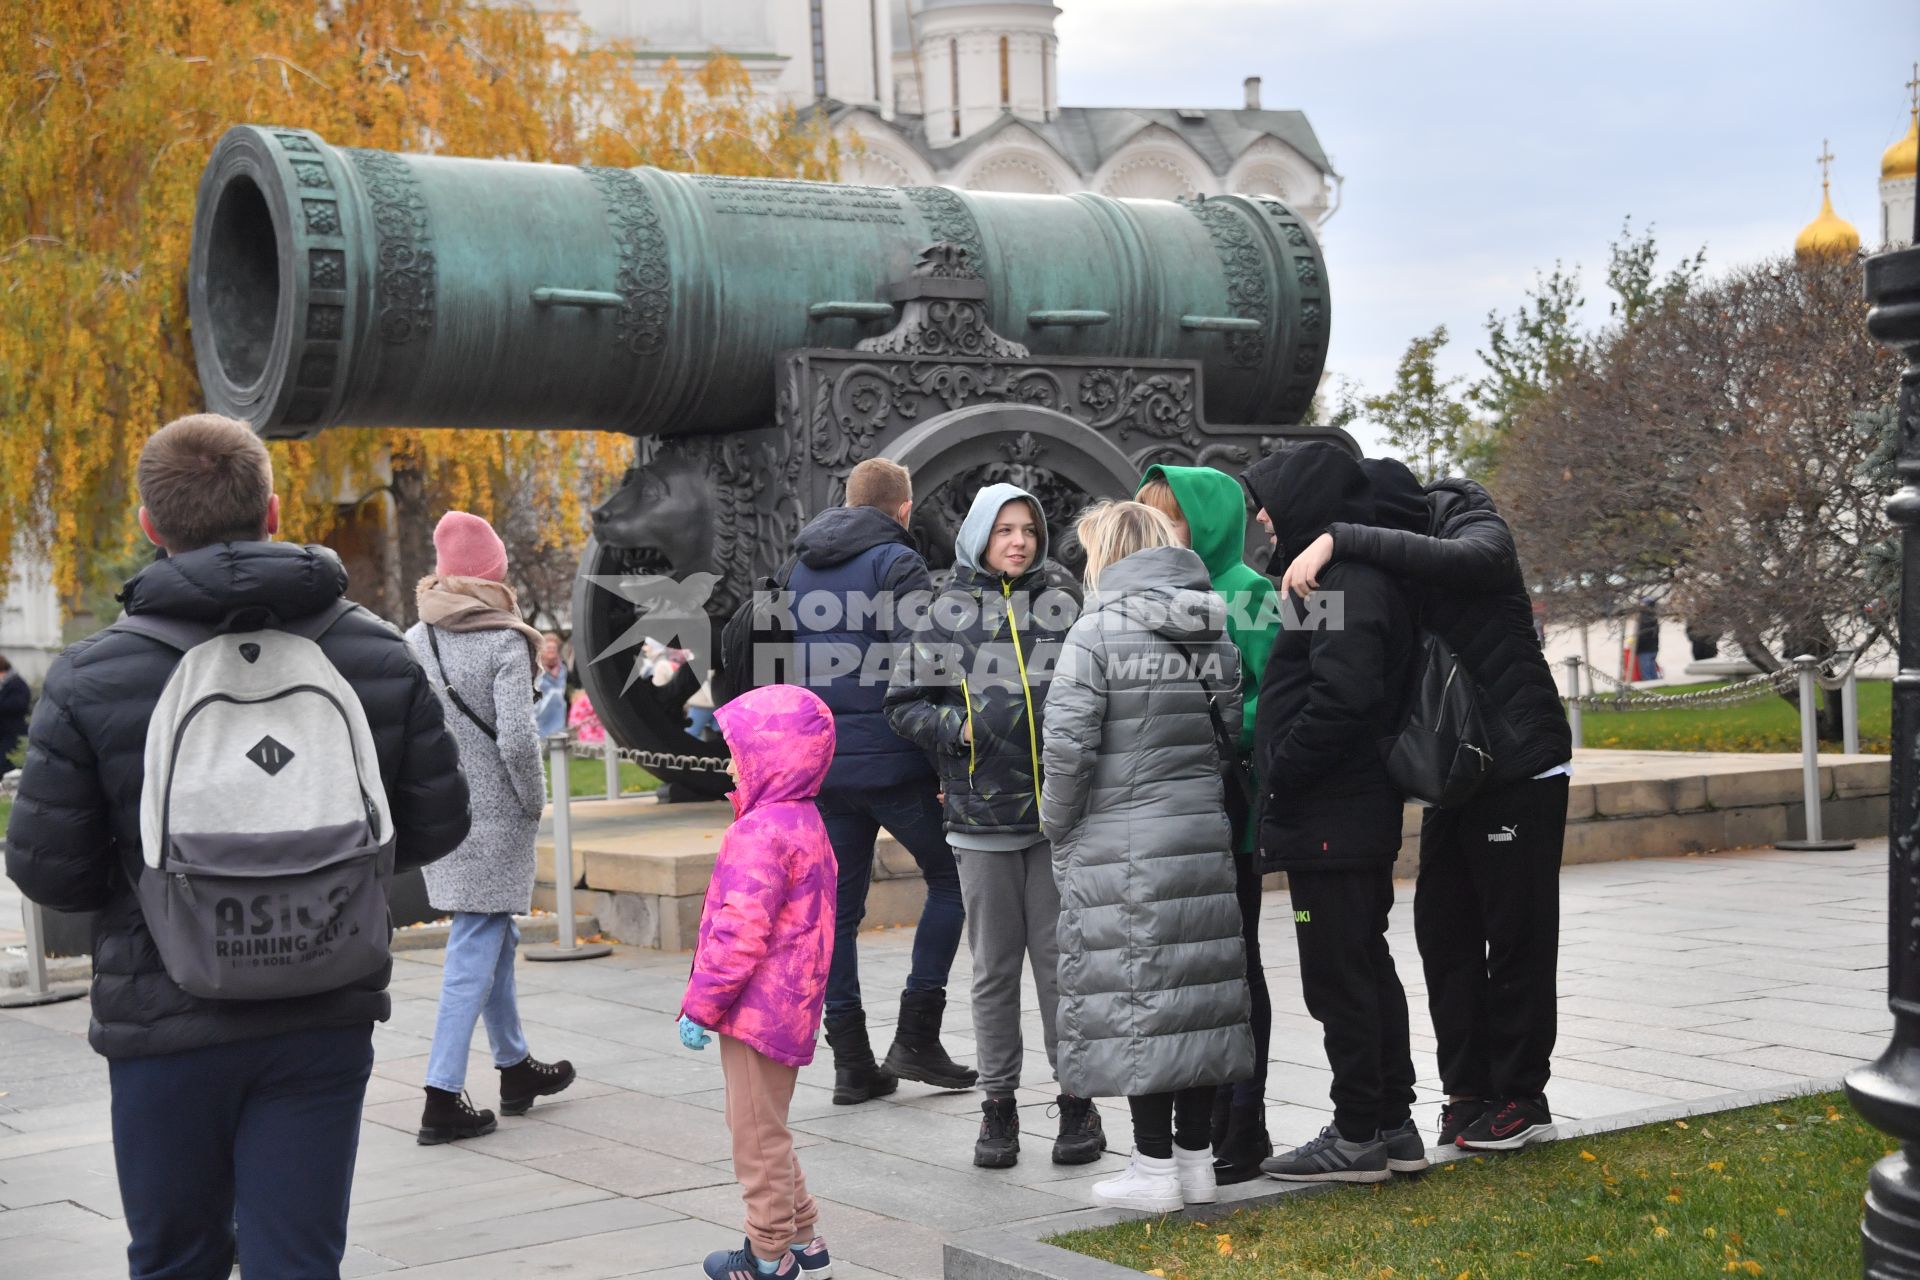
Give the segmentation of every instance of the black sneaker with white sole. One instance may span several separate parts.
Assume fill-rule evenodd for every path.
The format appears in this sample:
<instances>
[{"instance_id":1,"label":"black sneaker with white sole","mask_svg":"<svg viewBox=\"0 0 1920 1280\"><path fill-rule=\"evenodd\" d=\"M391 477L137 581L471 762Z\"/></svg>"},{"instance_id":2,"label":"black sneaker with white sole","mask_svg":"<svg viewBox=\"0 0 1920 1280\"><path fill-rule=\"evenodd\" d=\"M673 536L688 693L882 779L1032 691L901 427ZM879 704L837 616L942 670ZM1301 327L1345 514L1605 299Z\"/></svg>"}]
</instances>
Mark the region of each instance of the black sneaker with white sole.
<instances>
[{"instance_id":1,"label":"black sneaker with white sole","mask_svg":"<svg viewBox=\"0 0 1920 1280\"><path fill-rule=\"evenodd\" d=\"M1416 1173L1426 1170L1430 1164L1424 1139L1413 1120L1410 1118L1397 1127L1379 1131L1378 1138L1387 1148L1387 1164L1390 1171L1396 1173Z\"/></svg>"},{"instance_id":2,"label":"black sneaker with white sole","mask_svg":"<svg viewBox=\"0 0 1920 1280\"><path fill-rule=\"evenodd\" d=\"M1460 1134L1488 1111L1489 1103L1481 1099L1466 1099L1458 1101L1451 1101L1443 1106L1438 1127L1438 1144L1443 1147L1455 1146Z\"/></svg>"},{"instance_id":3,"label":"black sneaker with white sole","mask_svg":"<svg viewBox=\"0 0 1920 1280\"><path fill-rule=\"evenodd\" d=\"M1329 1125L1314 1139L1289 1152L1265 1160L1260 1167L1269 1177L1288 1182L1330 1182L1375 1183L1391 1178L1386 1144L1376 1136L1360 1142L1345 1140L1335 1126Z\"/></svg>"},{"instance_id":4,"label":"black sneaker with white sole","mask_svg":"<svg viewBox=\"0 0 1920 1280\"><path fill-rule=\"evenodd\" d=\"M1478 1119L1462 1131L1456 1140L1456 1146L1462 1149L1482 1151L1516 1150L1531 1144L1551 1140L1554 1135L1553 1120L1545 1095L1529 1098L1512 1098L1491 1107Z\"/></svg>"}]
</instances>

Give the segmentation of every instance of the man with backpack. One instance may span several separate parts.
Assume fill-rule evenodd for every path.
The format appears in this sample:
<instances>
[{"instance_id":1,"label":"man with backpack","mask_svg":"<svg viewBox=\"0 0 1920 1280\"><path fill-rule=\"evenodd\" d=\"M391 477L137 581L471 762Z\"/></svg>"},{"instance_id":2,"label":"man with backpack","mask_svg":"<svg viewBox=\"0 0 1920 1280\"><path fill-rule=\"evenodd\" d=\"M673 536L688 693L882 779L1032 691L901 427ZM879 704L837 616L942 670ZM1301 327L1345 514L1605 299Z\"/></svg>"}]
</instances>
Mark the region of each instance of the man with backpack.
<instances>
[{"instance_id":1,"label":"man with backpack","mask_svg":"<svg viewBox=\"0 0 1920 1280\"><path fill-rule=\"evenodd\" d=\"M831 709L835 724L834 756L817 800L839 867L835 945L825 997L825 1030L835 1063L834 1103L855 1104L892 1093L901 1077L945 1089L971 1089L978 1073L951 1060L940 1041L947 981L965 923L957 864L947 840L937 778L924 751L895 732L883 710L894 657L908 650L914 611L931 601L931 574L907 532L913 494L907 469L887 459L867 459L848 474L845 505L824 511L799 531L785 582L792 604L792 672L784 678L814 690ZM856 935L864 916L880 829L898 839L921 869L927 887L893 1043L882 1064L872 1053L859 984Z\"/></svg>"},{"instance_id":2,"label":"man with backpack","mask_svg":"<svg viewBox=\"0 0 1920 1280\"><path fill-rule=\"evenodd\" d=\"M468 790L437 699L398 631L343 599L347 573L331 550L269 541L280 521L268 452L244 422L198 414L171 423L147 441L138 465L141 527L162 555L125 584L123 619L66 650L48 673L8 831L6 871L28 898L57 910L94 912L91 1045L109 1061L116 1168L129 1231L132 1277L226 1275L237 1248L244 1273L265 1277L338 1275L374 1023L389 1016L386 885L393 871L426 864L458 845L469 829Z\"/></svg>"},{"instance_id":3,"label":"man with backpack","mask_svg":"<svg viewBox=\"0 0 1920 1280\"><path fill-rule=\"evenodd\" d=\"M1440 1144L1483 1150L1514 1149L1554 1135L1545 1091L1556 1034L1558 887L1570 777L1571 733L1543 652L1512 535L1484 488L1469 479L1444 479L1425 487L1397 460L1370 460L1364 464L1375 497L1373 522L1335 522L1300 553L1285 573L1283 590L1310 591L1334 568L1368 565L1396 576L1414 593L1424 627L1446 641L1473 682L1492 766L1480 790L1464 803L1425 811L1413 919L1428 986L1442 1084L1448 1096L1439 1125Z\"/></svg>"}]
</instances>

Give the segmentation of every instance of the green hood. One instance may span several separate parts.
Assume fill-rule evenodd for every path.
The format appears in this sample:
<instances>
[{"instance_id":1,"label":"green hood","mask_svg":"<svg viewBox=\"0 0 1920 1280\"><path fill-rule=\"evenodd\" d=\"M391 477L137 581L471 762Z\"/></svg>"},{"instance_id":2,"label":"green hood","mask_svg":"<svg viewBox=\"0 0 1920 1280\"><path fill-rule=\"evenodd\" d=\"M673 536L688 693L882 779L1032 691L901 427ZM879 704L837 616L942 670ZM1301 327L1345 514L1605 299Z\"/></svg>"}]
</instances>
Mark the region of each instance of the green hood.
<instances>
[{"instance_id":1,"label":"green hood","mask_svg":"<svg viewBox=\"0 0 1920 1280\"><path fill-rule=\"evenodd\" d=\"M1232 569L1243 564L1246 514L1245 495L1239 480L1212 467L1166 466L1157 464L1146 469L1141 485L1160 478L1168 483L1189 525L1192 549L1200 556L1216 586Z\"/></svg>"}]
</instances>

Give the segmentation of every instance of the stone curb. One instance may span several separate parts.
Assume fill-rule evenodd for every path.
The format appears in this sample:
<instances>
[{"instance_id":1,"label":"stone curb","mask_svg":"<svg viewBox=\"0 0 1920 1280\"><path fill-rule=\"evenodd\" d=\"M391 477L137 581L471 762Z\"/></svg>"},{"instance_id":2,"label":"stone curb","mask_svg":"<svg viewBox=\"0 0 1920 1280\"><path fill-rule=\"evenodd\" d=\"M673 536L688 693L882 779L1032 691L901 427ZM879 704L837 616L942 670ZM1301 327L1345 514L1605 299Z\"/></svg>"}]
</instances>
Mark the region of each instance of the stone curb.
<instances>
[{"instance_id":1,"label":"stone curb","mask_svg":"<svg viewBox=\"0 0 1920 1280\"><path fill-rule=\"evenodd\" d=\"M393 953L445 949L450 931L450 924L421 924L395 930L391 945ZM49 984L91 980L91 959L85 956L50 958L47 962ZM553 943L557 937L556 917L550 913L516 916L523 944ZM26 960L18 947L0 949L0 990L23 989L27 982ZM596 916L576 914L576 937L592 936L600 931Z\"/></svg>"},{"instance_id":2,"label":"stone curb","mask_svg":"<svg viewBox=\"0 0 1920 1280\"><path fill-rule=\"evenodd\" d=\"M972 1230L944 1243L944 1280L1139 1280L1142 1272L1055 1246L1046 1241L1063 1233L1159 1216L1123 1210L1088 1208L995 1227ZM1556 1124L1554 1141L1559 1142L1837 1090L1845 1081L1837 1078L1801 1082L1789 1089L1753 1090L1655 1106L1581 1122ZM1286 1185L1270 1182L1245 1184L1252 1192L1234 1196L1242 1188L1226 1188L1219 1203L1190 1207L1177 1216L1192 1221L1213 1221L1240 1210L1340 1189L1337 1183ZM1473 1152L1434 1148L1427 1153L1435 1165L1474 1157Z\"/></svg>"}]
</instances>

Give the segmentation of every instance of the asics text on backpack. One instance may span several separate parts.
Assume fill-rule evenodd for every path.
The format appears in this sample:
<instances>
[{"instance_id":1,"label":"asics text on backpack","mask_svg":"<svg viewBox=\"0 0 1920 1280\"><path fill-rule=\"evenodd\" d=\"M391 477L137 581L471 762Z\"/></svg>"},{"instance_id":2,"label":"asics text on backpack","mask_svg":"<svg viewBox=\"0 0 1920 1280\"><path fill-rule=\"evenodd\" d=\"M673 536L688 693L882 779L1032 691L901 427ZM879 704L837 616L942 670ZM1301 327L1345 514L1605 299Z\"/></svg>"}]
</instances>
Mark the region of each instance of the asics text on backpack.
<instances>
[{"instance_id":1,"label":"asics text on backpack","mask_svg":"<svg viewBox=\"0 0 1920 1280\"><path fill-rule=\"evenodd\" d=\"M360 700L316 640L353 606L344 602L292 627L223 633L173 619L132 617L115 624L183 650L150 719L146 740L141 815L143 865L135 890L166 971L183 990L204 998L250 1000L300 997L341 987L380 969L389 959L388 885L393 871L393 830L372 736Z\"/></svg>"}]
</instances>

